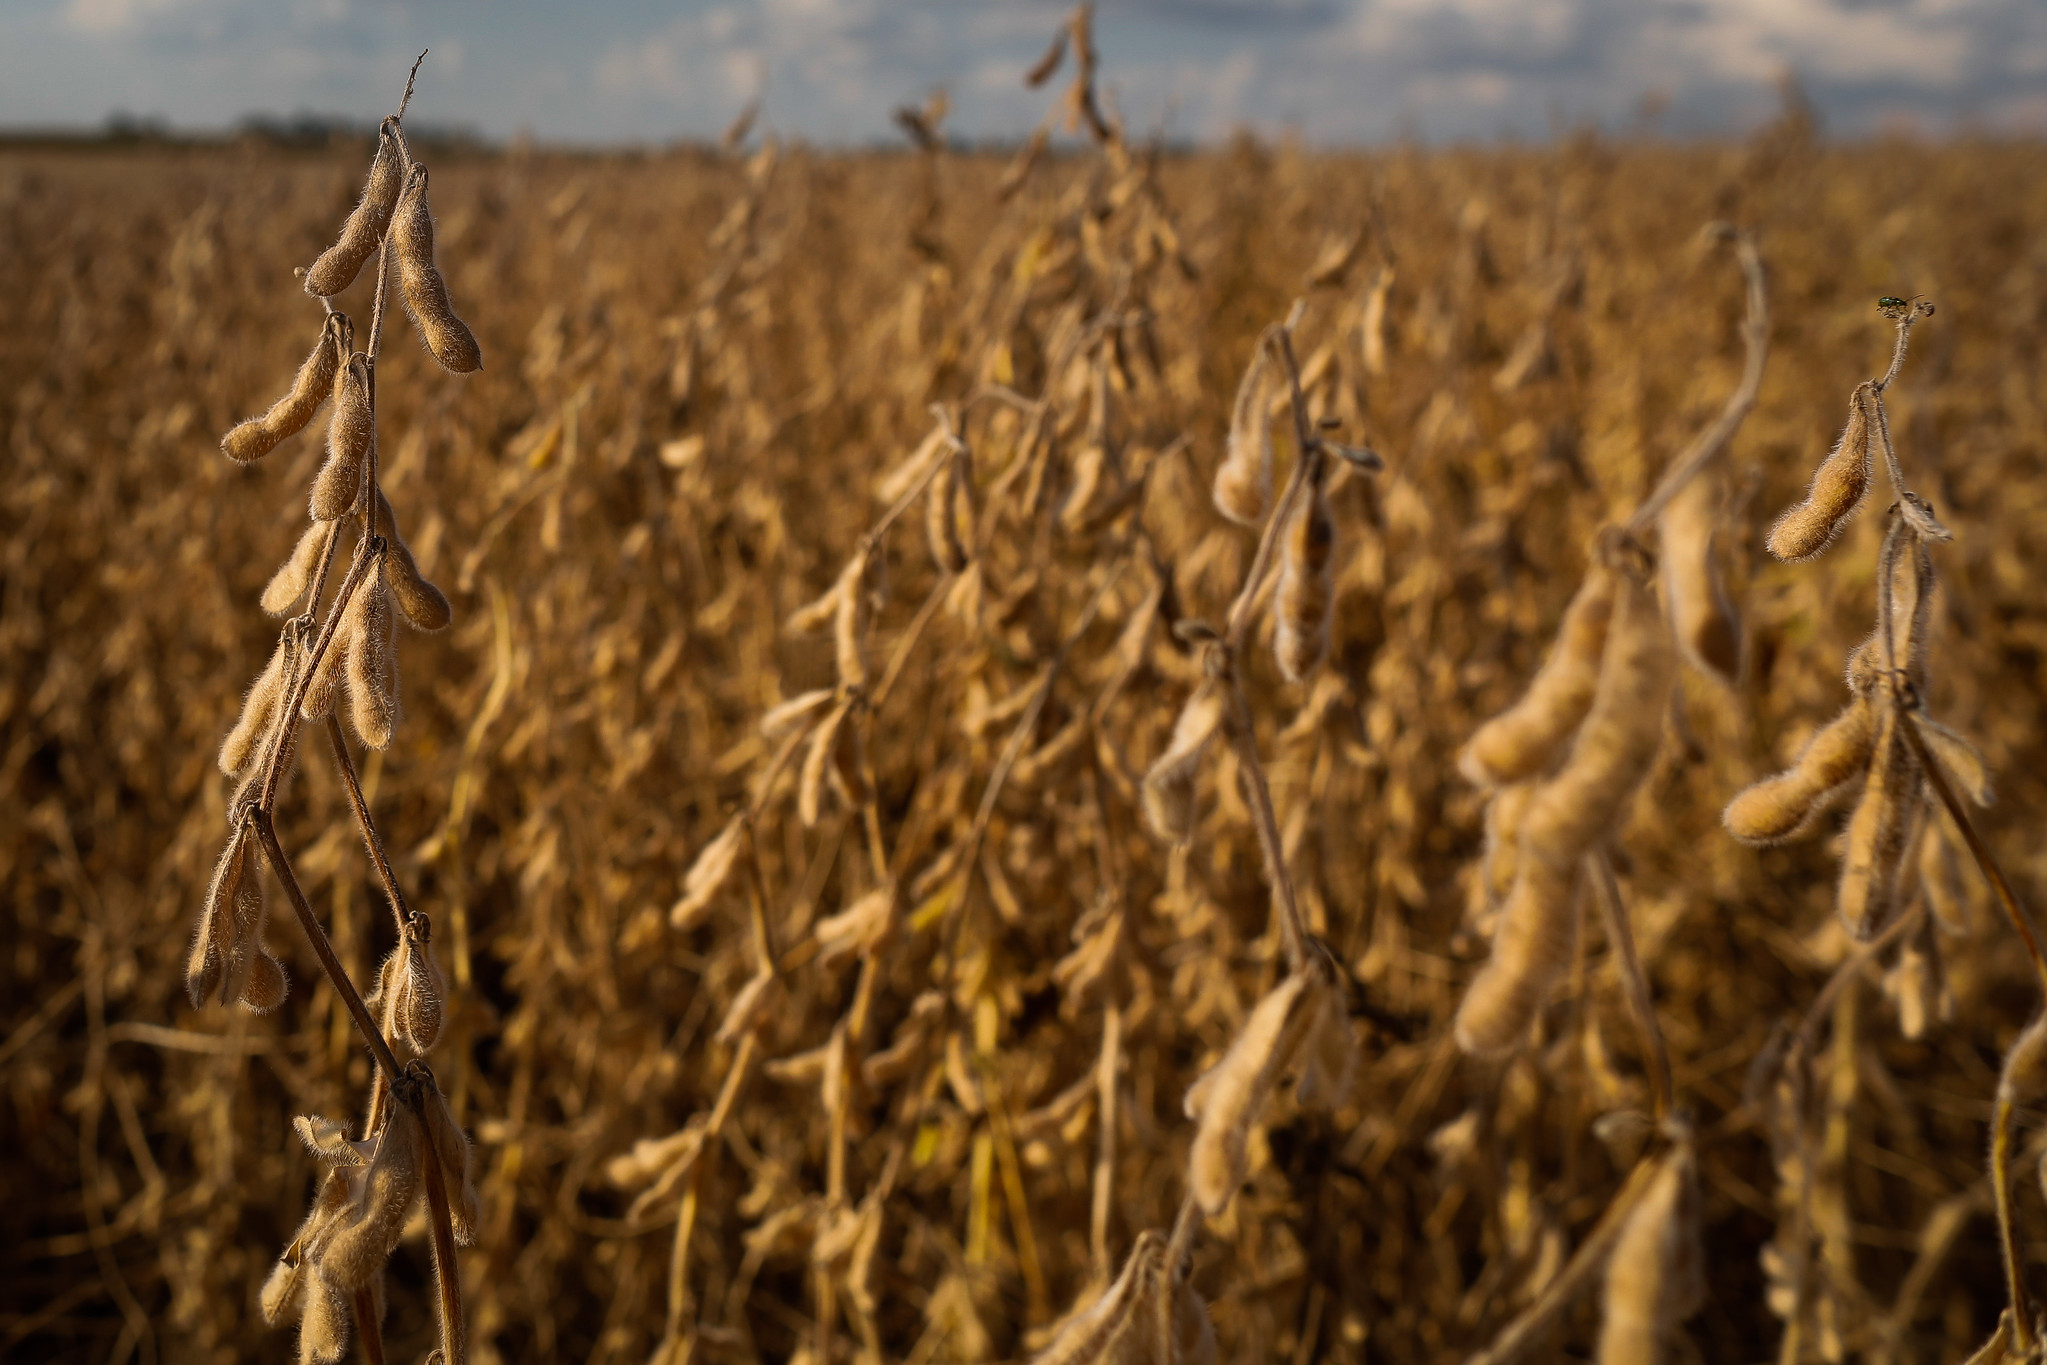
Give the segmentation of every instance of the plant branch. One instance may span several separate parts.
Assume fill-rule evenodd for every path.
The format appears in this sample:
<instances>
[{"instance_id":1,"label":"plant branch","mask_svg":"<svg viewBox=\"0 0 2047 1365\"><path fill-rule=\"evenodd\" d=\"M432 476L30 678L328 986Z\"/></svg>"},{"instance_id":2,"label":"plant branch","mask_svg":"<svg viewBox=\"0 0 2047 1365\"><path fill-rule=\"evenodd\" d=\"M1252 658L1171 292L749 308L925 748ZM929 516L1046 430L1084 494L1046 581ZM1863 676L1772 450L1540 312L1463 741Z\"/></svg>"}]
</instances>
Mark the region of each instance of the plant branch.
<instances>
[{"instance_id":1,"label":"plant branch","mask_svg":"<svg viewBox=\"0 0 2047 1365\"><path fill-rule=\"evenodd\" d=\"M1669 1053L1656 1018L1653 999L1638 958L1630 925L1611 862L1602 848L1587 855L1591 878L1630 1010L1639 1033L1651 1086L1654 1116L1659 1122L1670 1115L1673 1101L1673 1083Z\"/></svg>"},{"instance_id":2,"label":"plant branch","mask_svg":"<svg viewBox=\"0 0 2047 1365\"><path fill-rule=\"evenodd\" d=\"M1902 728L1927 779L1960 832L1973 857L2031 958L2043 995L2047 999L2047 962L2027 913L2021 905L1999 865L1981 838L1919 731L1920 717L1916 707L1901 707L1906 724Z\"/></svg>"},{"instance_id":3,"label":"plant branch","mask_svg":"<svg viewBox=\"0 0 2047 1365\"><path fill-rule=\"evenodd\" d=\"M395 1081L400 1073L398 1062L342 964L313 911L278 840L269 810L259 806L249 813L269 865L291 903L302 928L322 968L368 1044L378 1066L388 1081Z\"/></svg>"},{"instance_id":4,"label":"plant branch","mask_svg":"<svg viewBox=\"0 0 2047 1365\"><path fill-rule=\"evenodd\" d=\"M366 1365L385 1365L385 1354L381 1331L381 1323L377 1315L375 1293L370 1287L356 1289L352 1297L353 1308Z\"/></svg>"},{"instance_id":5,"label":"plant branch","mask_svg":"<svg viewBox=\"0 0 2047 1365\"><path fill-rule=\"evenodd\" d=\"M330 712L326 722L326 728L347 795L361 831L366 848L375 866L401 930L412 918L412 913L399 887L363 794L338 718Z\"/></svg>"},{"instance_id":6,"label":"plant branch","mask_svg":"<svg viewBox=\"0 0 2047 1365\"><path fill-rule=\"evenodd\" d=\"M1647 1160L1638 1163L1628 1180L1563 1270L1551 1281L1538 1298L1511 1321L1486 1347L1469 1357L1465 1365L1506 1365L1524 1354L1605 1265L1627 1219L1645 1195L1661 1167L1661 1161Z\"/></svg>"},{"instance_id":7,"label":"plant branch","mask_svg":"<svg viewBox=\"0 0 2047 1365\"><path fill-rule=\"evenodd\" d=\"M1300 972L1306 960L1307 934L1286 859L1268 783L1258 753L1254 723L1234 654L1224 661L1232 709L1229 728L1238 753L1244 788L1250 800L1254 824L1279 914L1282 941L1290 971Z\"/></svg>"},{"instance_id":8,"label":"plant branch","mask_svg":"<svg viewBox=\"0 0 2047 1365\"><path fill-rule=\"evenodd\" d=\"M1625 526L1630 536L1643 533L1678 493L1726 448L1756 402L1768 354L1769 320L1766 271L1752 233L1718 223L1708 230L1731 238L1746 282L1747 313L1741 331L1746 350L1744 373L1717 420L1701 434L1674 461L1651 495L1642 503Z\"/></svg>"},{"instance_id":9,"label":"plant branch","mask_svg":"<svg viewBox=\"0 0 2047 1365\"><path fill-rule=\"evenodd\" d=\"M360 584L373 554L382 548L380 538L370 537L359 543L320 632L302 663L287 693L276 741L270 749L263 781L256 804L258 809L266 814L274 809L277 787L281 778L283 757L294 748L293 738L301 722L301 706L319 663L331 644L353 593Z\"/></svg>"},{"instance_id":10,"label":"plant branch","mask_svg":"<svg viewBox=\"0 0 2047 1365\"><path fill-rule=\"evenodd\" d=\"M466 1365L466 1319L461 1289L449 1195L440 1156L437 1150L423 1163L438 1294L442 1365ZM434 1127L428 1123L425 1107L428 1102L425 1087L437 1084L422 1063L414 1062L407 1075L408 1083L401 1097L414 1114L432 1146Z\"/></svg>"}]
</instances>

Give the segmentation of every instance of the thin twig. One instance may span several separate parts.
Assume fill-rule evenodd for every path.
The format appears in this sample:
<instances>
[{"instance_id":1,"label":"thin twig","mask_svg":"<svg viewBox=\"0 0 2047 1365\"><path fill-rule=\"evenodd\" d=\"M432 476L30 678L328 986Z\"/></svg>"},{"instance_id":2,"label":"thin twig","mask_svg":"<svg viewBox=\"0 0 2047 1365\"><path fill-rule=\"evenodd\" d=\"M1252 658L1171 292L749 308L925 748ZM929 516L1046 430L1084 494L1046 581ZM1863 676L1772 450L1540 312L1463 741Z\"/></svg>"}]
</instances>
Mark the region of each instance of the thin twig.
<instances>
[{"instance_id":1,"label":"thin twig","mask_svg":"<svg viewBox=\"0 0 2047 1365\"><path fill-rule=\"evenodd\" d=\"M1253 822L1266 865L1280 919L1282 941L1290 971L1300 971L1306 960L1307 933L1289 871L1269 787L1257 749L1255 728L1239 670L1233 659L1228 662L1227 682L1232 706L1230 730L1254 818Z\"/></svg>"},{"instance_id":2,"label":"thin twig","mask_svg":"<svg viewBox=\"0 0 2047 1365\"><path fill-rule=\"evenodd\" d=\"M374 1290L366 1286L355 1290L352 1299L355 1319L366 1365L385 1365L385 1355Z\"/></svg>"},{"instance_id":3,"label":"thin twig","mask_svg":"<svg viewBox=\"0 0 2047 1365\"><path fill-rule=\"evenodd\" d=\"M423 1162L438 1296L442 1365L466 1365L466 1318L461 1291L449 1196L438 1152ZM427 1122L425 1086L435 1084L422 1063L412 1064L423 1077L403 1097L430 1138L434 1130Z\"/></svg>"},{"instance_id":4,"label":"thin twig","mask_svg":"<svg viewBox=\"0 0 2047 1365\"><path fill-rule=\"evenodd\" d=\"M1465 1365L1507 1365L1535 1345L1540 1336L1589 1284L1606 1263L1628 1217L1647 1192L1661 1166L1661 1161L1645 1160L1637 1164L1630 1177L1565 1268L1548 1285L1537 1299L1511 1321L1486 1347L1468 1358Z\"/></svg>"},{"instance_id":5,"label":"thin twig","mask_svg":"<svg viewBox=\"0 0 2047 1365\"><path fill-rule=\"evenodd\" d=\"M337 716L330 712L326 722L326 728L343 782L367 849L388 897L396 920L401 929L412 920L412 913L399 887L369 810Z\"/></svg>"},{"instance_id":6,"label":"thin twig","mask_svg":"<svg viewBox=\"0 0 2047 1365\"><path fill-rule=\"evenodd\" d=\"M337 591L336 599L286 695L276 738L269 752L263 781L256 803L258 809L265 812L273 810L283 766L282 757L295 748L294 736L301 722L301 706L321 659L332 644L342 617L353 594L364 578L366 568L373 554L382 548L380 539L372 538L358 544L349 569Z\"/></svg>"},{"instance_id":7,"label":"thin twig","mask_svg":"<svg viewBox=\"0 0 2047 1365\"><path fill-rule=\"evenodd\" d=\"M2031 922L1996 860L1981 838L1919 731L1921 716L1915 707L1904 707L1903 712L1907 722L1902 728L1927 779L1960 832L1967 846L2029 954L2044 995L2047 996L2047 962Z\"/></svg>"},{"instance_id":8,"label":"thin twig","mask_svg":"<svg viewBox=\"0 0 2047 1365\"><path fill-rule=\"evenodd\" d=\"M1994 1206L1998 1221L2001 1253L2006 1277L2017 1360L2033 1360L2034 1337L2030 1296L2025 1285L2022 1255L2016 1228L2016 1196L2012 1180L2013 1136L2016 1114L2014 1088L2009 1072L2019 1050L2015 1048L2007 1055L2004 1074L2000 1076L1995 1102L1991 1141L1990 1172Z\"/></svg>"},{"instance_id":9,"label":"thin twig","mask_svg":"<svg viewBox=\"0 0 2047 1365\"><path fill-rule=\"evenodd\" d=\"M1669 1054L1655 1014L1653 999L1638 958L1626 910L1610 860L1604 851L1598 849L1587 855L1587 863L1630 1010L1639 1032L1650 1079L1654 1117L1660 1122L1671 1114L1673 1083Z\"/></svg>"},{"instance_id":10,"label":"thin twig","mask_svg":"<svg viewBox=\"0 0 2047 1365\"><path fill-rule=\"evenodd\" d=\"M1743 375L1714 424L1696 438L1690 447L1676 458L1658 485L1625 525L1628 534L1638 536L1648 528L1679 491L1725 449L1756 402L1768 354L1769 320L1766 273L1753 234L1720 225L1720 230L1732 233L1736 254L1746 282L1747 312L1741 331L1747 352Z\"/></svg>"},{"instance_id":11,"label":"thin twig","mask_svg":"<svg viewBox=\"0 0 2047 1365\"><path fill-rule=\"evenodd\" d=\"M312 909L277 838L269 810L257 806L248 815L264 848L266 860L286 893L303 930L324 971L368 1044L380 1070L389 1081L396 1081L400 1068L393 1052L373 1020L361 996L347 974Z\"/></svg>"}]
</instances>

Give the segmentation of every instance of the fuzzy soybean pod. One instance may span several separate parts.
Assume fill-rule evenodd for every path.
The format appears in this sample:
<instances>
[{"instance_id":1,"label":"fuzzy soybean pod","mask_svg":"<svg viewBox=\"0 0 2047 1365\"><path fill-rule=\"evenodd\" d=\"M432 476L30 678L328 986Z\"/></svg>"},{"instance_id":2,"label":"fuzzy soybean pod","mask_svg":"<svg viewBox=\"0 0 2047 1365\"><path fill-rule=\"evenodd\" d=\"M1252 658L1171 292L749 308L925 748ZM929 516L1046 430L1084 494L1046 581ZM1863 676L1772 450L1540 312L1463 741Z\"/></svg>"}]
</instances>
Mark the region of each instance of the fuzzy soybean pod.
<instances>
[{"instance_id":1,"label":"fuzzy soybean pod","mask_svg":"<svg viewBox=\"0 0 2047 1365\"><path fill-rule=\"evenodd\" d=\"M1143 783L1143 804L1148 821L1159 836L1173 843L1185 843L1192 837L1196 821L1197 778L1202 757L1223 724L1226 697L1221 684L1209 679L1190 697L1178 719L1166 749L1146 773Z\"/></svg>"},{"instance_id":2,"label":"fuzzy soybean pod","mask_svg":"<svg viewBox=\"0 0 2047 1365\"><path fill-rule=\"evenodd\" d=\"M1592 704L1614 604L1615 571L1596 559L1566 610L1553 649L1518 702L1477 729L1459 759L1460 772L1481 786L1503 785L1537 775L1545 769L1585 717Z\"/></svg>"},{"instance_id":3,"label":"fuzzy soybean pod","mask_svg":"<svg viewBox=\"0 0 2047 1365\"><path fill-rule=\"evenodd\" d=\"M338 366L352 349L352 328L346 314L328 314L319 338L298 371L291 390L272 405L261 417L246 420L229 431L220 444L224 453L239 463L250 463L271 452L281 442L305 427L332 390Z\"/></svg>"},{"instance_id":4,"label":"fuzzy soybean pod","mask_svg":"<svg viewBox=\"0 0 2047 1365\"><path fill-rule=\"evenodd\" d=\"M1482 874L1489 900L1497 904L1510 894L1518 874L1520 826L1535 790L1535 784L1525 782L1503 787L1494 793L1485 810Z\"/></svg>"},{"instance_id":5,"label":"fuzzy soybean pod","mask_svg":"<svg viewBox=\"0 0 2047 1365\"><path fill-rule=\"evenodd\" d=\"M360 201L346 221L338 238L308 269L303 286L308 294L325 298L340 293L353 283L365 262L378 248L388 227L404 181L403 156L398 145L394 120L387 119L380 127L378 145Z\"/></svg>"},{"instance_id":6,"label":"fuzzy soybean pod","mask_svg":"<svg viewBox=\"0 0 2047 1365\"><path fill-rule=\"evenodd\" d=\"M242 773L269 733L290 683L296 674L297 632L295 627L287 626L266 667L251 687L239 718L224 740L218 756L218 764L224 776L235 777Z\"/></svg>"},{"instance_id":7,"label":"fuzzy soybean pod","mask_svg":"<svg viewBox=\"0 0 2047 1365\"><path fill-rule=\"evenodd\" d=\"M1696 1164L1689 1144L1680 1144L1668 1153L1642 1197L1623 1224L1607 1264L1603 1296L1603 1316L1596 1357L1597 1365L1657 1365L1665 1359L1665 1344L1675 1326L1703 1305L1706 1289L1702 1248L1699 1239Z\"/></svg>"},{"instance_id":8,"label":"fuzzy soybean pod","mask_svg":"<svg viewBox=\"0 0 2047 1365\"><path fill-rule=\"evenodd\" d=\"M1868 489L1871 471L1870 407L1877 401L1873 384L1866 382L1852 392L1849 415L1841 437L1813 475L1804 498L1781 516L1768 533L1767 547L1774 556L1786 562L1804 561L1824 552L1855 513Z\"/></svg>"},{"instance_id":9,"label":"fuzzy soybean pod","mask_svg":"<svg viewBox=\"0 0 2047 1365\"><path fill-rule=\"evenodd\" d=\"M1924 777L1901 726L1910 722L1894 705L1880 707L1864 789L1846 829L1836 909L1852 937L1866 940L1891 914L1897 899L1900 872L1907 849L1907 836L1923 791Z\"/></svg>"},{"instance_id":10,"label":"fuzzy soybean pod","mask_svg":"<svg viewBox=\"0 0 2047 1365\"><path fill-rule=\"evenodd\" d=\"M380 564L374 563L367 566L345 608L326 651L320 656L301 700L301 718L310 722L323 721L332 710L335 693L342 679L345 661L357 636L367 631L373 596L381 596L382 575Z\"/></svg>"},{"instance_id":11,"label":"fuzzy soybean pod","mask_svg":"<svg viewBox=\"0 0 2047 1365\"><path fill-rule=\"evenodd\" d=\"M359 589L350 609L361 606L355 625L343 642L344 668L352 725L361 740L372 749L384 749L390 742L400 715L395 643L395 622L388 574L389 550L379 556L369 578Z\"/></svg>"},{"instance_id":12,"label":"fuzzy soybean pod","mask_svg":"<svg viewBox=\"0 0 2047 1365\"><path fill-rule=\"evenodd\" d=\"M1285 533L1276 603L1275 656L1283 675L1291 682L1302 683L1322 659L1328 647L1333 599L1334 524L1328 508L1323 479L1318 471L1305 491L1304 504Z\"/></svg>"},{"instance_id":13,"label":"fuzzy soybean pod","mask_svg":"<svg viewBox=\"0 0 2047 1365\"><path fill-rule=\"evenodd\" d=\"M1490 1056L1510 1051L1524 1036L1551 984L1567 969L1574 940L1576 876L1582 856L1617 825L1628 801L1646 774L1658 747L1674 662L1653 586L1625 573L1617 575L1612 623L1601 663L1595 696L1563 768L1535 791L1522 818L1516 880L1500 912L1491 958L1469 986L1456 1018L1458 1044L1473 1055Z\"/></svg>"},{"instance_id":14,"label":"fuzzy soybean pod","mask_svg":"<svg viewBox=\"0 0 2047 1365\"><path fill-rule=\"evenodd\" d=\"M437 1041L443 1025L446 984L431 947L431 923L424 914L415 914L402 928L395 964L380 978L380 985L394 993L388 1005L393 1032L420 1054L428 1053Z\"/></svg>"},{"instance_id":15,"label":"fuzzy soybean pod","mask_svg":"<svg viewBox=\"0 0 2047 1365\"><path fill-rule=\"evenodd\" d=\"M1806 832L1837 795L1866 771L1876 736L1875 709L1869 698L1858 696L1831 722L1809 740L1790 769L1758 782L1738 793L1724 810L1723 824L1734 837L1753 846L1784 842Z\"/></svg>"},{"instance_id":16,"label":"fuzzy soybean pod","mask_svg":"<svg viewBox=\"0 0 2047 1365\"><path fill-rule=\"evenodd\" d=\"M1172 1274L1166 1263L1166 1239L1156 1229L1143 1232L1123 1272L1095 1303L1069 1320L1031 1365L1212 1365L1216 1358L1215 1332L1205 1304L1186 1280Z\"/></svg>"},{"instance_id":17,"label":"fuzzy soybean pod","mask_svg":"<svg viewBox=\"0 0 2047 1365\"><path fill-rule=\"evenodd\" d=\"M351 1307L348 1294L314 1268L305 1278L301 1307L299 1359L302 1365L337 1365L346 1352L351 1318Z\"/></svg>"},{"instance_id":18,"label":"fuzzy soybean pod","mask_svg":"<svg viewBox=\"0 0 2047 1365\"><path fill-rule=\"evenodd\" d=\"M1108 1362L1149 1359L1149 1313L1156 1285L1165 1270L1166 1240L1154 1229L1140 1232L1129 1258L1115 1279L1089 1307L1067 1319L1041 1353L1033 1358L1032 1365L1104 1365Z\"/></svg>"},{"instance_id":19,"label":"fuzzy soybean pod","mask_svg":"<svg viewBox=\"0 0 2047 1365\"><path fill-rule=\"evenodd\" d=\"M1616 829L1628 801L1647 773L1658 748L1674 670L1674 657L1654 586L1624 572L1617 574L1613 617L1600 667L1596 693L1563 767L1537 790L1524 817L1521 839L1523 857L1571 867L1600 839Z\"/></svg>"},{"instance_id":20,"label":"fuzzy soybean pod","mask_svg":"<svg viewBox=\"0 0 2047 1365\"><path fill-rule=\"evenodd\" d=\"M259 930L245 981L239 996L239 1003L254 1014L266 1014L280 1006L288 995L289 977L283 966L262 941Z\"/></svg>"},{"instance_id":21,"label":"fuzzy soybean pod","mask_svg":"<svg viewBox=\"0 0 2047 1365\"><path fill-rule=\"evenodd\" d=\"M273 616L285 616L303 597L336 529L332 521L315 522L302 534L291 555L267 584L260 601L263 610Z\"/></svg>"},{"instance_id":22,"label":"fuzzy soybean pod","mask_svg":"<svg viewBox=\"0 0 2047 1365\"><path fill-rule=\"evenodd\" d=\"M1222 1059L1192 1085L1185 1098L1185 1114L1199 1124L1190 1152L1190 1191L1207 1214L1219 1216L1248 1173L1248 1136L1278 1082L1318 1022L1318 983L1309 971L1292 973L1257 1004Z\"/></svg>"},{"instance_id":23,"label":"fuzzy soybean pod","mask_svg":"<svg viewBox=\"0 0 2047 1365\"><path fill-rule=\"evenodd\" d=\"M1577 881L1575 868L1524 855L1511 892L1501 906L1489 960L1467 987L1454 1022L1458 1045L1469 1055L1492 1058L1512 1051L1525 1036L1550 986L1568 970L1576 939L1575 904Z\"/></svg>"},{"instance_id":24,"label":"fuzzy soybean pod","mask_svg":"<svg viewBox=\"0 0 2047 1365\"><path fill-rule=\"evenodd\" d=\"M333 521L356 507L375 433L370 393L371 374L367 357L359 352L351 356L345 368L340 371L327 438L328 458L314 481L309 500L310 515L314 521Z\"/></svg>"},{"instance_id":25,"label":"fuzzy soybean pod","mask_svg":"<svg viewBox=\"0 0 2047 1365\"><path fill-rule=\"evenodd\" d=\"M351 1207L342 1214L320 1253L318 1269L323 1278L340 1288L352 1290L367 1285L384 1264L400 1240L409 1213L421 1187L423 1136L419 1121L408 1105L401 1102L388 1106L386 1122L360 1192Z\"/></svg>"},{"instance_id":26,"label":"fuzzy soybean pod","mask_svg":"<svg viewBox=\"0 0 2047 1365\"><path fill-rule=\"evenodd\" d=\"M431 354L443 368L457 375L481 369L482 357L474 335L452 308L444 280L435 261L432 217L428 198L428 172L424 166L413 166L398 204L392 237L399 264L399 279L406 310Z\"/></svg>"},{"instance_id":27,"label":"fuzzy soybean pod","mask_svg":"<svg viewBox=\"0 0 2047 1365\"><path fill-rule=\"evenodd\" d=\"M393 601L400 614L410 627L424 633L435 633L447 627L452 619L451 607L445 595L423 576L411 551L399 531L391 505L380 488L376 494L378 501L378 532L387 539L388 551L385 566Z\"/></svg>"},{"instance_id":28,"label":"fuzzy soybean pod","mask_svg":"<svg viewBox=\"0 0 2047 1365\"><path fill-rule=\"evenodd\" d=\"M1244 526L1257 527L1263 522L1273 494L1274 460L1269 411L1270 337L1262 336L1238 388L1227 438L1225 458L1218 467L1213 486L1213 503L1224 516Z\"/></svg>"},{"instance_id":29,"label":"fuzzy soybean pod","mask_svg":"<svg viewBox=\"0 0 2047 1365\"><path fill-rule=\"evenodd\" d=\"M1740 679L1743 662L1742 625L1728 592L1714 552L1718 502L1712 482L1696 477L1677 494L1659 518L1660 566L1671 624L1685 659L1699 671L1725 685L1734 686Z\"/></svg>"},{"instance_id":30,"label":"fuzzy soybean pod","mask_svg":"<svg viewBox=\"0 0 2047 1365\"><path fill-rule=\"evenodd\" d=\"M1922 712L1914 712L1911 718L1922 740L1954 790L1979 807L1991 806L1995 798L1988 767L1980 752L1962 735L1933 720Z\"/></svg>"},{"instance_id":31,"label":"fuzzy soybean pod","mask_svg":"<svg viewBox=\"0 0 2047 1365\"><path fill-rule=\"evenodd\" d=\"M962 535L962 524L971 518L970 492L966 479L967 457L962 447L945 456L946 465L932 480L926 495L926 529L927 541L934 563L943 573L956 574L966 569L969 559L967 541L972 535L971 526Z\"/></svg>"},{"instance_id":32,"label":"fuzzy soybean pod","mask_svg":"<svg viewBox=\"0 0 2047 1365\"><path fill-rule=\"evenodd\" d=\"M254 957L263 951L260 942L264 909L255 836L252 825L239 824L224 850L208 890L187 967L187 989L195 1009L202 1006L210 995L225 1005L242 997Z\"/></svg>"}]
</instances>

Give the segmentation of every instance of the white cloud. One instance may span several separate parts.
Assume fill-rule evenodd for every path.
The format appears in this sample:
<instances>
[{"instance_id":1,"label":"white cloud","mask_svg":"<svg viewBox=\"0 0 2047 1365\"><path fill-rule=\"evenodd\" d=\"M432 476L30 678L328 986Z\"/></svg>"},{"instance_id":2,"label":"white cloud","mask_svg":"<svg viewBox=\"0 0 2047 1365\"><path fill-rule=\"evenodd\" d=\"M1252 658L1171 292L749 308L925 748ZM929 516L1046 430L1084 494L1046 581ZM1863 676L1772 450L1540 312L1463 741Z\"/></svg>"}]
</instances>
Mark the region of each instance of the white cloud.
<instances>
[{"instance_id":1,"label":"white cloud","mask_svg":"<svg viewBox=\"0 0 2047 1365\"><path fill-rule=\"evenodd\" d=\"M81 33L93 35L111 35L134 29L146 20L174 13L190 6L179 0L66 0L62 12L65 23Z\"/></svg>"},{"instance_id":2,"label":"white cloud","mask_svg":"<svg viewBox=\"0 0 2047 1365\"><path fill-rule=\"evenodd\" d=\"M542 138L594 140L713 135L764 84L769 125L829 144L895 138L888 111L943 84L955 96L950 128L965 137L1019 136L1039 120L1053 92L1024 90L1017 79L1061 22L1068 0L615 0L569 7L556 0L440 0L426 8L393 0L17 0L0 4L0 122L97 123L114 107L166 115L177 126L228 124L246 113L325 109L370 118L419 46L437 46L421 96L431 114L505 136L526 125ZM1774 104L1773 84L1785 70L1796 72L1831 130L1857 134L1905 114L1932 131L1969 119L2047 130L2038 91L2047 69L2047 5L2040 0L1103 0L1098 15L1104 86L1132 126L1201 137L1290 124L1323 141L1380 138L1411 127L1425 137L1545 134L1556 116L1626 125L1646 92L1669 96L1674 132L1733 131Z\"/></svg>"}]
</instances>

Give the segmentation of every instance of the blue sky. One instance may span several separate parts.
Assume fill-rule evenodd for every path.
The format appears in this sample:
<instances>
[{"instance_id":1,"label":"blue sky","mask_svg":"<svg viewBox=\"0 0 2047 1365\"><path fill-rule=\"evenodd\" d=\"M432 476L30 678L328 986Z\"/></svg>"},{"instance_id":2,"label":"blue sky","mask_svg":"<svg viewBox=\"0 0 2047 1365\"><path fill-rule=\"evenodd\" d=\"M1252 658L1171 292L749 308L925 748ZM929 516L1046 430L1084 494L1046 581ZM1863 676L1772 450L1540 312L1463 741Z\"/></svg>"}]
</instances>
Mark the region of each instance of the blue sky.
<instances>
[{"instance_id":1,"label":"blue sky","mask_svg":"<svg viewBox=\"0 0 2047 1365\"><path fill-rule=\"evenodd\" d=\"M389 109L412 54L431 46L414 112L419 121L566 143L653 142L714 135L755 90L764 88L767 125L823 144L891 140L889 110L944 85L953 102L949 131L969 137L1017 137L1034 125L1047 99L1017 82L1065 11L1063 0L553 0L0 0L0 127L93 126L118 110L192 130L227 128L248 115L287 116L302 111L370 120ZM1636 128L1646 97L1663 106L1657 126L1680 135L1744 130L1771 114L1781 73L1795 70L1830 132L1851 136L1904 127L1935 135L1961 127L2047 134L2047 3L2042 0L1101 0L1098 10L1106 88L1134 128L1192 139L1297 128L1315 142L1545 136L1559 124Z\"/></svg>"}]
</instances>

